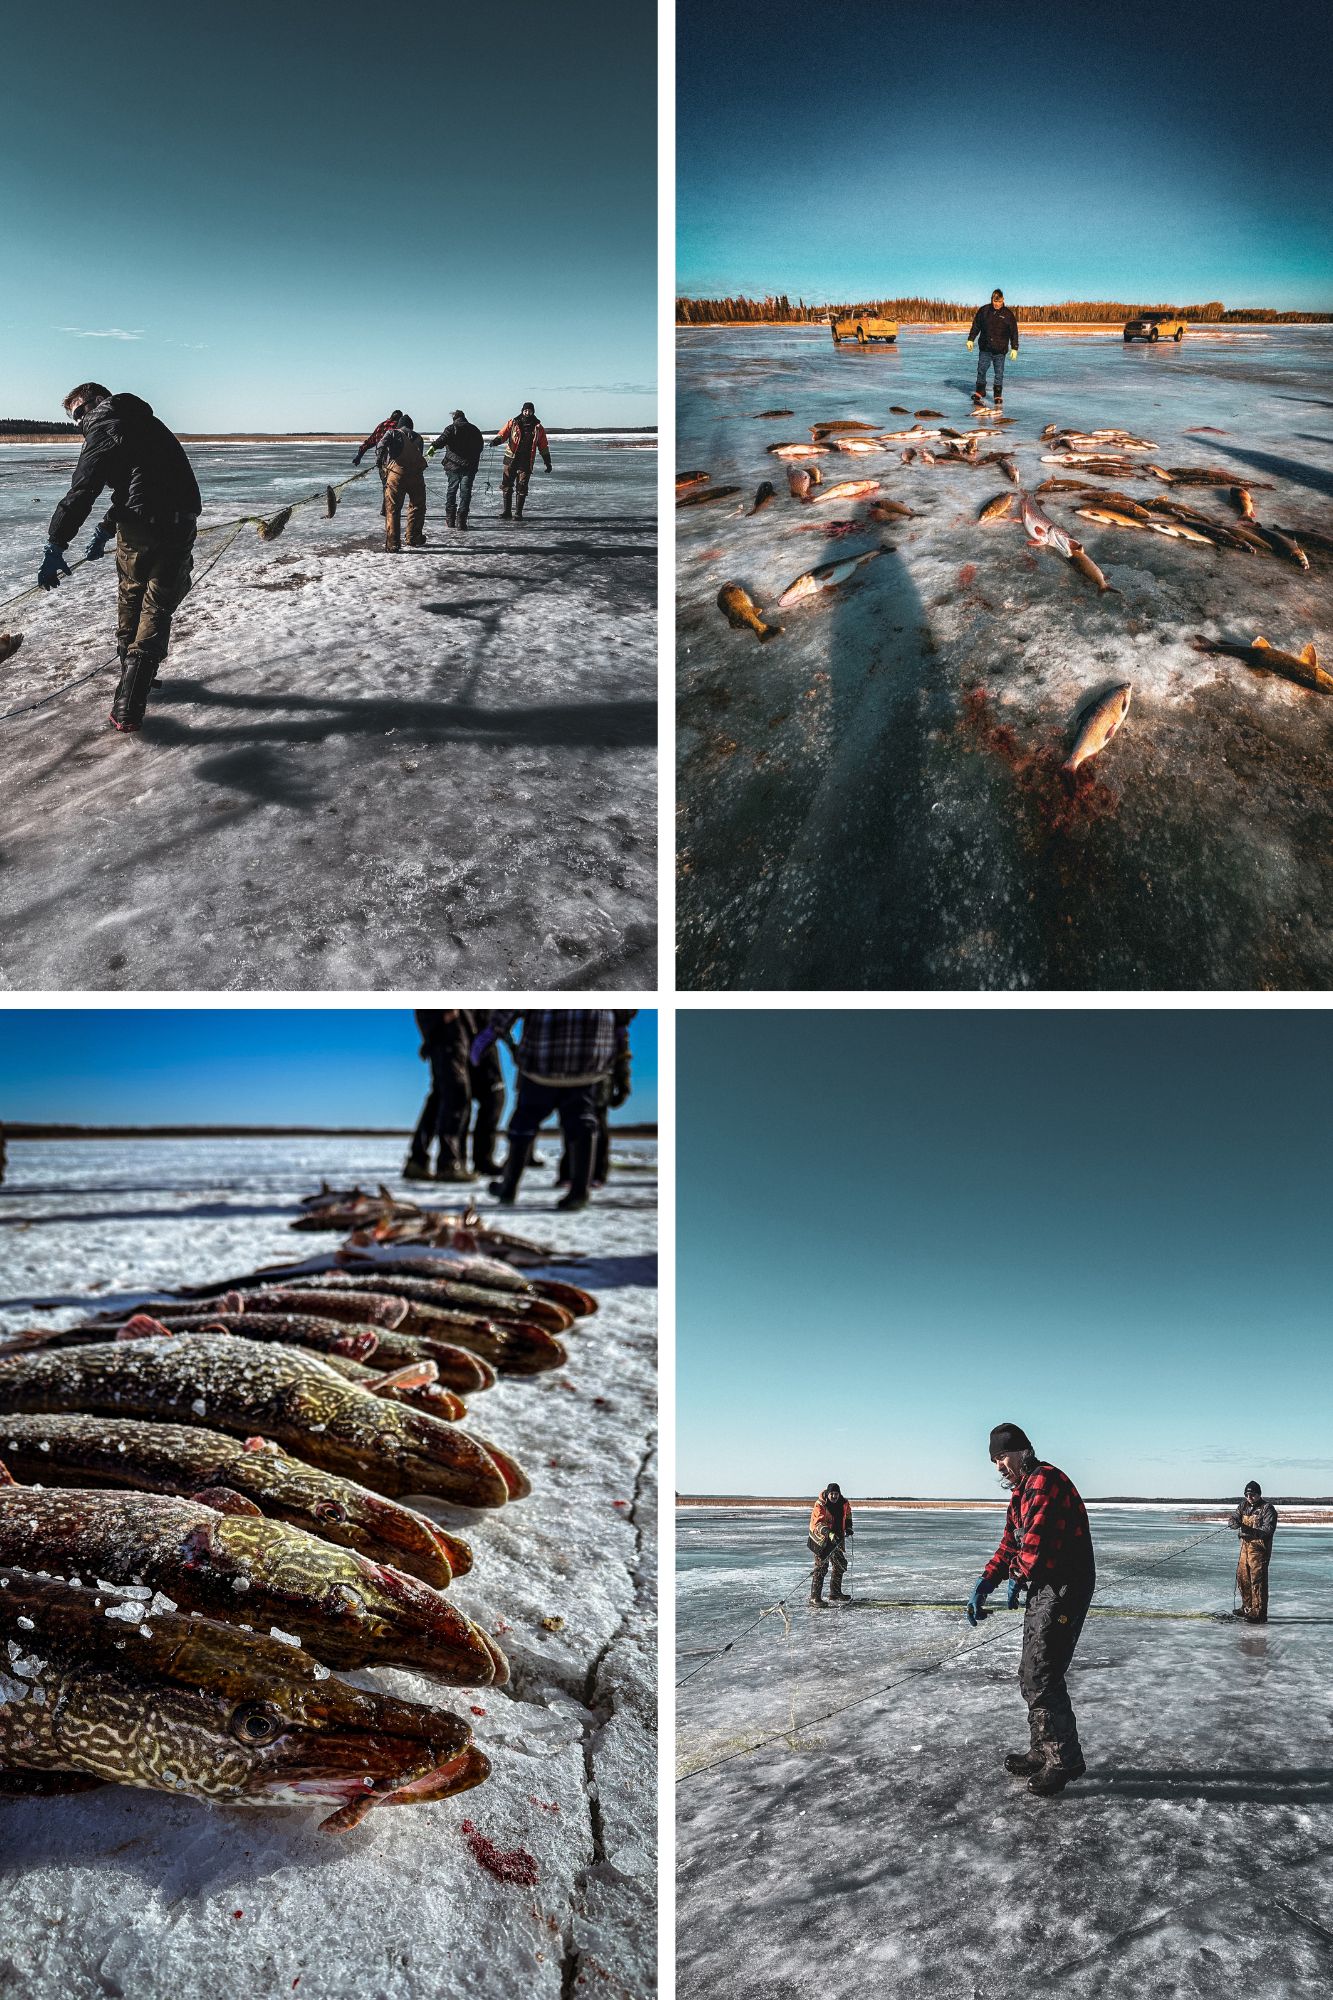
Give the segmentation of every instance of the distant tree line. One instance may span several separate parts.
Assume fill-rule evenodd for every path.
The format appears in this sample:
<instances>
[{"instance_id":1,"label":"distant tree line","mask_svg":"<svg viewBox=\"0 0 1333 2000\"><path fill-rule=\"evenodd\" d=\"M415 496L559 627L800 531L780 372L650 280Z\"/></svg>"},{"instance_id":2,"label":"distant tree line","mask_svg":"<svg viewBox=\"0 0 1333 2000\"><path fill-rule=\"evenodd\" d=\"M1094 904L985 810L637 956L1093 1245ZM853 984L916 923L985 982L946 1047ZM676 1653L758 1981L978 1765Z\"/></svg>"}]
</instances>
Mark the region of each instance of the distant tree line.
<instances>
[{"instance_id":1,"label":"distant tree line","mask_svg":"<svg viewBox=\"0 0 1333 2000\"><path fill-rule=\"evenodd\" d=\"M66 432L77 435L77 426L67 421L50 421L11 419L0 421L0 435L50 434Z\"/></svg>"},{"instance_id":2,"label":"distant tree line","mask_svg":"<svg viewBox=\"0 0 1333 2000\"><path fill-rule=\"evenodd\" d=\"M756 300L743 295L717 299L677 298L676 323L686 325L726 323L826 323L831 313L840 317L870 316L910 322L951 323L970 320L974 308L945 300L917 297L808 304L800 298L794 306L785 293ZM1270 308L1226 309L1222 301L1180 306L1168 303L1143 304L1109 300L1083 301L1044 305L1012 305L1019 318L1030 323L1120 322L1145 313L1165 313L1197 323L1323 323L1333 320L1333 313L1278 311Z\"/></svg>"}]
</instances>

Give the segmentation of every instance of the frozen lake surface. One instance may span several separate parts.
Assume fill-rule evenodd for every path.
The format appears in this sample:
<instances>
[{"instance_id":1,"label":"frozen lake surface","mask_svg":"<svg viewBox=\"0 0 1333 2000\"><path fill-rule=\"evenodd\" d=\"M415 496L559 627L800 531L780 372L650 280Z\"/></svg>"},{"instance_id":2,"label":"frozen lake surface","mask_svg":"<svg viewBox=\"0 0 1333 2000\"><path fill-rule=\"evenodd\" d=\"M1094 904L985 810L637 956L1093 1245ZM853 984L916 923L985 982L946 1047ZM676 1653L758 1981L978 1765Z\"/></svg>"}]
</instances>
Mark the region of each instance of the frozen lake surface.
<instances>
[{"instance_id":1,"label":"frozen lake surface","mask_svg":"<svg viewBox=\"0 0 1333 2000\"><path fill-rule=\"evenodd\" d=\"M1333 1767L1327 1658L1333 1623L1333 1526L1279 1528L1272 1565L1271 1623L1259 1629L1230 1621L1236 1539L1208 1509L1090 1509L1100 1584L1069 1678L1089 1773L1055 1801L1037 1801L1000 1768L1006 1750L1026 1746L1025 1710L1015 1682L1022 1617L1002 1611L972 1631L959 1610L897 1609L902 1600L961 1603L1000 1537L1003 1503L984 1513L859 1511L848 1608L809 1612L804 1512L678 1509L678 1991L684 2000L786 2000L815 1991L838 2000L873 1994L987 2000L1027 1991L1120 2000L1242 1992L1256 2000L1327 1993L1333 1964ZM723 1656L714 1652L783 1596L788 1616L768 1614Z\"/></svg>"},{"instance_id":2,"label":"frozen lake surface","mask_svg":"<svg viewBox=\"0 0 1333 2000\"><path fill-rule=\"evenodd\" d=\"M1191 649L1194 634L1329 653L1333 555L1310 548L1308 573L1287 560L1209 548L1080 520L1069 493L1039 503L1086 546L1116 592L1103 596L1056 553L1030 551L1020 526L976 521L983 503L1007 489L1001 468L901 462L900 449L818 461L826 481L872 477L916 518L870 522L865 502L798 504L768 444L809 440L812 423L857 418L889 431L910 427L922 407L967 432L975 364L959 333L905 327L898 347L835 349L826 328L752 327L678 331L677 465L741 490L735 499L677 514L681 979L690 988L1146 989L1325 988L1333 977L1328 858L1333 849L1333 700L1271 674ZM1119 334L1030 335L1006 375L1006 425L992 448L1013 453L1025 488L1076 473L1041 461L1044 426L1122 427L1158 443L1157 464L1221 468L1251 482L1260 520L1283 528L1333 533L1333 328L1193 332L1180 344L1125 346ZM1070 792L1058 776L1081 707L1100 690L1127 680L1134 690L1127 723ZM812 566L882 546L890 548L841 588L778 612L782 589ZM1182 501L1225 523L1240 518L1226 491L1147 480L1088 480L1089 485ZM739 582L784 632L766 644L729 626L715 603L722 583ZM753 518L744 513L765 478L779 495Z\"/></svg>"},{"instance_id":3,"label":"frozen lake surface","mask_svg":"<svg viewBox=\"0 0 1333 2000\"><path fill-rule=\"evenodd\" d=\"M23 631L22 649L0 668L0 713L53 694L58 699L0 722L0 989L377 989L428 986L649 986L655 977L656 451L556 436L551 478L538 469L523 523L499 522L498 452L483 459L467 535L446 529L440 460L428 470L427 548L384 555L376 472L346 489L332 522L318 505L295 513L277 543L260 543L250 527L204 576L226 537L201 531L194 574L141 736L121 738L106 724L114 673L73 684L114 659L114 560L82 567L55 592L0 612L0 629ZM350 446L240 443L189 446L204 497L203 529L245 513L268 514L352 473ZM51 510L66 486L75 453L66 445L0 448L0 600L32 584Z\"/></svg>"},{"instance_id":4,"label":"frozen lake surface","mask_svg":"<svg viewBox=\"0 0 1333 2000\"><path fill-rule=\"evenodd\" d=\"M613 1139L613 1158L635 1162L581 1215L552 1213L556 1142L540 1142L549 1165L526 1176L513 1227L587 1259L562 1269L600 1295L602 1309L571 1335L568 1367L532 1380L507 1379L471 1402L470 1418L516 1454L533 1480L533 1496L491 1517L428 1502L425 1509L472 1542L476 1567L452 1588L461 1609L499 1637L514 1670L509 1687L443 1698L467 1716L494 1769L485 1786L450 1801L378 1815L340 1839L318 1833L316 1812L215 1810L146 1791L112 1788L69 1799L0 1800L0 1989L31 1999L215 2000L223 1992L332 2000L559 1997L583 1990L634 2000L653 1991L656 1950L656 1180L653 1142ZM296 1202L325 1176L338 1185L383 1181L421 1201L459 1192L398 1182L398 1140L12 1142L0 1206L0 1328L32 1324L31 1297L63 1296L62 1324L144 1288L238 1274L257 1263L333 1250L338 1235L290 1232ZM503 1884L480 1866L461 1828L465 1819L503 1851L524 1849L538 1864L534 1888ZM439 1699L439 1691L409 1672L380 1669L369 1678L402 1696Z\"/></svg>"}]
</instances>

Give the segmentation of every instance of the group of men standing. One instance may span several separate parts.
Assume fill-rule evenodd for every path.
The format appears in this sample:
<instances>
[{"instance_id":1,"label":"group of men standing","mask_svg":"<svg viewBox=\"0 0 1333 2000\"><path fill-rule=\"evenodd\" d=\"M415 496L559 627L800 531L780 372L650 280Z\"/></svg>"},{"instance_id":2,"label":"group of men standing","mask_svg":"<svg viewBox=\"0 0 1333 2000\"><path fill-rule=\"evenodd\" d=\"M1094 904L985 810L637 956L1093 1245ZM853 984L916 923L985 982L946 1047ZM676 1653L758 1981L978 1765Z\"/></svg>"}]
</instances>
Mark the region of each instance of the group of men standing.
<instances>
[{"instance_id":1,"label":"group of men standing","mask_svg":"<svg viewBox=\"0 0 1333 2000\"><path fill-rule=\"evenodd\" d=\"M1072 1481L1058 1467L1039 1459L1023 1429L1006 1422L990 1432L989 1456L1010 1496L1001 1540L969 1596L965 1614L974 1628L986 1614L985 1601L1004 1583L1008 1608L1025 1610L1018 1682L1028 1710L1029 1747L1006 1754L1003 1767L1013 1776L1026 1779L1028 1791L1041 1798L1054 1796L1087 1771L1066 1678L1094 1594L1096 1570L1087 1510ZM1237 1616L1254 1624L1267 1621L1269 1562L1278 1513L1252 1480L1227 1525L1241 1537L1237 1579L1241 1602ZM810 1605L822 1609L825 1577L832 1570L831 1602L850 1602L842 1588L852 1530L852 1511L837 1482L830 1482L817 1498L810 1516L808 1544L814 1556Z\"/></svg>"},{"instance_id":2,"label":"group of men standing","mask_svg":"<svg viewBox=\"0 0 1333 2000\"><path fill-rule=\"evenodd\" d=\"M451 528L467 530L474 481L487 440L460 408L452 413L451 422L428 447L414 427L412 416L396 409L363 440L352 461L358 466L366 453L373 450L384 488L385 546L388 552L400 552L402 545L402 517L405 505L407 546L423 546L426 505L425 473L428 462L442 450L446 475L446 524ZM490 439L491 446L505 445L501 483L501 519L522 519L532 471L539 455L548 473L553 469L548 438L530 401Z\"/></svg>"},{"instance_id":3,"label":"group of men standing","mask_svg":"<svg viewBox=\"0 0 1333 2000\"><path fill-rule=\"evenodd\" d=\"M628 1028L636 1010L490 1010L417 1010L422 1055L431 1065L431 1087L403 1169L405 1179L431 1178L430 1147L439 1144L434 1179L466 1183L483 1174L496 1174L488 1189L504 1206L513 1204L542 1122L554 1112L565 1142L557 1181L568 1190L557 1206L568 1211L586 1206L591 1188L604 1185L609 1175L609 1110L626 1102L631 1088ZM498 1049L502 1039L512 1050L518 1077L516 1105L508 1127L508 1151L503 1170L493 1156L506 1096ZM521 1018L524 1026L517 1046L510 1041L510 1031Z\"/></svg>"}]
</instances>

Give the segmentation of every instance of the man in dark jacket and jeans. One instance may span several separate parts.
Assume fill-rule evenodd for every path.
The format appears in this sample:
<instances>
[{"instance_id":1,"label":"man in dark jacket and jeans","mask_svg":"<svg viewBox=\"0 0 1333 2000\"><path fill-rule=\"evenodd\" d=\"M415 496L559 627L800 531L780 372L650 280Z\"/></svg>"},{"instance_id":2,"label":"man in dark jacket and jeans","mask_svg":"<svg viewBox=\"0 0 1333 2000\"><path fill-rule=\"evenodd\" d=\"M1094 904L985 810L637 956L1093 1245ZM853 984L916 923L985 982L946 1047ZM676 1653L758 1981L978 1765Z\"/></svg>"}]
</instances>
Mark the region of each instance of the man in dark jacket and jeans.
<instances>
[{"instance_id":1,"label":"man in dark jacket and jeans","mask_svg":"<svg viewBox=\"0 0 1333 2000\"><path fill-rule=\"evenodd\" d=\"M88 560L101 557L113 535L117 542L117 654L122 668L109 719L117 729L130 734L141 727L151 686L169 646L172 615L188 591L201 497L191 465L178 440L142 400L131 394L113 394L101 384L83 383L64 398L64 408L85 437L69 490L52 515L38 585L51 590L70 572L63 555L104 489L111 488L111 506L95 529L85 553Z\"/></svg>"},{"instance_id":2,"label":"man in dark jacket and jeans","mask_svg":"<svg viewBox=\"0 0 1333 2000\"><path fill-rule=\"evenodd\" d=\"M484 446L483 435L477 427L469 422L462 410L454 410L450 423L425 453L428 460L443 448L446 477L446 521L448 526L466 530L473 484Z\"/></svg>"},{"instance_id":3,"label":"man in dark jacket and jeans","mask_svg":"<svg viewBox=\"0 0 1333 2000\"><path fill-rule=\"evenodd\" d=\"M596 1086L613 1072L617 1049L618 1021L630 1019L611 1010L498 1010L472 1044L471 1061L475 1066L497 1040L506 1036L522 1011L523 1033L515 1057L518 1079L517 1100L508 1131L509 1144L504 1176L488 1190L507 1206L513 1203L535 1139L544 1119L554 1110L558 1117L569 1153L570 1189L557 1206L564 1211L587 1206L597 1135Z\"/></svg>"},{"instance_id":4,"label":"man in dark jacket and jeans","mask_svg":"<svg viewBox=\"0 0 1333 2000\"><path fill-rule=\"evenodd\" d=\"M1027 1790L1042 1798L1055 1795L1086 1770L1065 1678L1095 1589L1095 1565L1086 1508L1070 1479L1053 1465L1038 1460L1026 1434L1015 1424L1000 1424L990 1433L990 1457L1011 1494L1002 1540L968 1599L967 1616L973 1626L985 1615L984 1601L1007 1576L1010 1609L1026 1597L1019 1685L1029 1709L1030 1748L1006 1755L1005 1767L1012 1775L1029 1779Z\"/></svg>"},{"instance_id":5,"label":"man in dark jacket and jeans","mask_svg":"<svg viewBox=\"0 0 1333 2000\"><path fill-rule=\"evenodd\" d=\"M971 352L979 336L981 341L973 403L984 403L987 368L994 368L994 405L997 410L1003 407L1003 380L1006 355L1016 358L1018 350L1018 328L1015 314L1005 305L1002 290L992 292L990 304L977 309L967 339L967 349Z\"/></svg>"}]
</instances>

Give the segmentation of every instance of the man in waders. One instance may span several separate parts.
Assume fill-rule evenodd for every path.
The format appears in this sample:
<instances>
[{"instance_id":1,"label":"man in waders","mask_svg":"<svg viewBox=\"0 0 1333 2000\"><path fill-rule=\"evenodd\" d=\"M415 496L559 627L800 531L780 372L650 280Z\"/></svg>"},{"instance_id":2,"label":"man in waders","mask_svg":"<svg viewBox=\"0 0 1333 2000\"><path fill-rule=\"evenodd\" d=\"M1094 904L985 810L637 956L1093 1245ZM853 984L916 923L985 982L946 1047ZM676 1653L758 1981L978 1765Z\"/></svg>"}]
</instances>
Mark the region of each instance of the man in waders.
<instances>
[{"instance_id":1,"label":"man in waders","mask_svg":"<svg viewBox=\"0 0 1333 2000\"><path fill-rule=\"evenodd\" d=\"M488 1189L504 1205L512 1205L541 1123L553 1110L558 1116L570 1158L570 1190L556 1206L563 1211L580 1210L587 1206L597 1134L596 1086L612 1072L616 1055L617 1017L613 1010L519 1010L493 1012L490 1025L474 1039L470 1054L473 1064L522 1017L524 1029L514 1057L518 1074L517 1100L508 1131L508 1151L504 1175Z\"/></svg>"},{"instance_id":2,"label":"man in waders","mask_svg":"<svg viewBox=\"0 0 1333 2000\"><path fill-rule=\"evenodd\" d=\"M352 462L354 466L358 466L367 451L376 451L382 440L388 432L401 421L403 412L396 408L388 418L382 421L362 443L355 454ZM382 487L385 481L385 468L379 466Z\"/></svg>"},{"instance_id":3,"label":"man in waders","mask_svg":"<svg viewBox=\"0 0 1333 2000\"><path fill-rule=\"evenodd\" d=\"M836 1480L825 1487L812 1507L808 1533L808 1545L814 1556L809 1603L812 1607L825 1608L823 1592L825 1578L831 1566L832 1574L829 1603L851 1602L841 1586L848 1565L847 1542L853 1533L850 1504L843 1496Z\"/></svg>"},{"instance_id":4,"label":"man in waders","mask_svg":"<svg viewBox=\"0 0 1333 2000\"><path fill-rule=\"evenodd\" d=\"M1015 314L1005 305L1002 290L992 291L990 305L978 308L968 333L967 348L971 353L979 337L981 342L977 365L976 385L972 399L974 405L984 404L987 369L994 369L994 407L999 411L1003 406L1003 379L1006 356L1017 358L1019 336Z\"/></svg>"},{"instance_id":5,"label":"man in waders","mask_svg":"<svg viewBox=\"0 0 1333 2000\"><path fill-rule=\"evenodd\" d=\"M1069 1477L1049 1463L1038 1460L1026 1434L1015 1424L1000 1424L990 1434L989 1456L1011 1494L1002 1539L968 1600L967 1618L974 1627L985 1614L984 1601L1007 1576L1010 1609L1026 1596L1019 1684L1029 1710L1030 1748L1005 1756L1006 1771L1029 1780L1027 1790L1041 1798L1055 1795L1086 1770L1065 1678L1095 1589L1095 1567L1087 1513Z\"/></svg>"},{"instance_id":6,"label":"man in waders","mask_svg":"<svg viewBox=\"0 0 1333 2000\"><path fill-rule=\"evenodd\" d=\"M88 560L100 558L114 535L118 581L117 650L121 671L109 718L115 728L128 734L140 729L153 681L168 650L173 613L188 592L201 498L190 462L177 438L155 415L148 404L132 394L113 394L101 384L83 383L69 393L62 406L85 438L68 493L53 513L37 582L44 589L54 588L70 571L63 554L104 489L111 488L111 504L84 551Z\"/></svg>"},{"instance_id":7,"label":"man in waders","mask_svg":"<svg viewBox=\"0 0 1333 2000\"><path fill-rule=\"evenodd\" d=\"M403 1170L403 1179L431 1179L431 1145L438 1141L438 1159L433 1179L450 1183L468 1182L475 1178L467 1169L467 1139L471 1110L471 1095L468 1053L475 1030L474 1018L464 1010L417 1010L415 1017L421 1037L420 1055L430 1063L431 1085Z\"/></svg>"},{"instance_id":8,"label":"man in waders","mask_svg":"<svg viewBox=\"0 0 1333 2000\"><path fill-rule=\"evenodd\" d=\"M1263 1499L1259 1483L1252 1481L1246 1485L1242 1502L1228 1523L1240 1536L1237 1581L1241 1601L1238 1615L1248 1622L1268 1622L1268 1574L1277 1517L1275 1506Z\"/></svg>"},{"instance_id":9,"label":"man in waders","mask_svg":"<svg viewBox=\"0 0 1333 2000\"><path fill-rule=\"evenodd\" d=\"M469 422L462 410L454 410L451 422L427 450L426 457L430 460L442 447L446 477L446 521L448 526L466 531L473 483L484 446L483 435L477 427Z\"/></svg>"},{"instance_id":10,"label":"man in waders","mask_svg":"<svg viewBox=\"0 0 1333 2000\"><path fill-rule=\"evenodd\" d=\"M401 552L401 517L404 500L407 505L407 546L423 547L426 504L424 442L413 428L411 416L403 414L395 425L386 432L377 448L376 458L384 479L385 552Z\"/></svg>"},{"instance_id":11,"label":"man in waders","mask_svg":"<svg viewBox=\"0 0 1333 2000\"><path fill-rule=\"evenodd\" d=\"M548 441L543 427L537 420L533 403L525 402L519 415L502 427L492 442L506 445L501 483L502 519L521 519L536 455L540 452L547 474L552 468Z\"/></svg>"}]
</instances>

